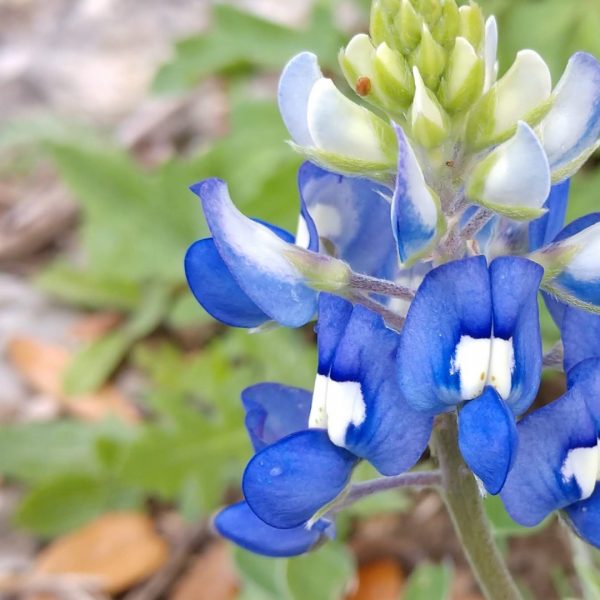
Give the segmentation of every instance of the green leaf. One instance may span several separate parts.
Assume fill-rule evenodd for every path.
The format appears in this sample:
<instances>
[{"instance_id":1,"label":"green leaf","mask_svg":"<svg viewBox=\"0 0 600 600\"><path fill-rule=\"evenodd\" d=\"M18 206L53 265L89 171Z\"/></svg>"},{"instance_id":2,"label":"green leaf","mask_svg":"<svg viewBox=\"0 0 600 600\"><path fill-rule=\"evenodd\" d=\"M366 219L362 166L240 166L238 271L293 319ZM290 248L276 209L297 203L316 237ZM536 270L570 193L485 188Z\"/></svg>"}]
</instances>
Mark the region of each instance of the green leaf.
<instances>
[{"instance_id":1,"label":"green leaf","mask_svg":"<svg viewBox=\"0 0 600 600\"><path fill-rule=\"evenodd\" d=\"M332 11L321 4L315 8L307 30L298 30L274 23L226 4L217 4L214 8L215 21L210 31L181 41L176 46L174 58L160 69L154 83L154 90L161 92L169 92L185 90L196 85L207 76L216 73L226 73L233 75L255 67L278 70L297 53L309 49L317 54L327 67L335 67L337 52L344 40L335 27Z\"/></svg>"},{"instance_id":2,"label":"green leaf","mask_svg":"<svg viewBox=\"0 0 600 600\"><path fill-rule=\"evenodd\" d=\"M242 581L242 588L239 600L292 600L287 587L286 576L288 560L268 558L251 553L236 546L234 552L235 564Z\"/></svg>"},{"instance_id":3,"label":"green leaf","mask_svg":"<svg viewBox=\"0 0 600 600\"><path fill-rule=\"evenodd\" d=\"M144 301L128 322L119 329L94 342L78 354L71 363L66 373L64 382L66 391L70 394L84 394L95 390L105 383L115 369L122 361L132 345L136 342L149 334L159 326L168 310L171 296L171 291L161 285L156 285L146 290Z\"/></svg>"},{"instance_id":4,"label":"green leaf","mask_svg":"<svg viewBox=\"0 0 600 600\"><path fill-rule=\"evenodd\" d=\"M15 514L15 523L45 538L63 534L84 524L107 511L139 508L141 504L140 496L127 489L124 494L114 486L114 482L82 473L63 475L37 485L27 495L19 506Z\"/></svg>"},{"instance_id":5,"label":"green leaf","mask_svg":"<svg viewBox=\"0 0 600 600\"><path fill-rule=\"evenodd\" d=\"M354 563L349 552L341 544L329 543L318 550L301 556L289 559L275 559L262 557L237 548L235 552L236 566L242 580L242 590L241 599L246 600L320 600L341 600L354 576Z\"/></svg>"},{"instance_id":6,"label":"green leaf","mask_svg":"<svg viewBox=\"0 0 600 600\"><path fill-rule=\"evenodd\" d=\"M69 186L83 207L82 239L85 251L86 270L93 272L96 278L109 278L142 283L158 279L177 284L183 283L182 258L188 245L200 236L202 222L199 207L186 188L190 180L182 179L174 186L168 164L153 174L146 173L124 152L114 147L90 148L74 144L50 144L49 150L62 178Z\"/></svg>"},{"instance_id":7,"label":"green leaf","mask_svg":"<svg viewBox=\"0 0 600 600\"><path fill-rule=\"evenodd\" d=\"M25 498L17 510L15 517L17 524L42 536L47 537L58 535L82 525L105 511L108 506L108 490L100 480L86 475L82 473L63 476L33 489Z\"/></svg>"},{"instance_id":8,"label":"green leaf","mask_svg":"<svg viewBox=\"0 0 600 600\"><path fill-rule=\"evenodd\" d=\"M287 579L290 594L293 600L305 600L309 598L313 600L341 600L354 575L354 562L349 553L341 544L328 543L318 550L289 560L288 566Z\"/></svg>"},{"instance_id":9,"label":"green leaf","mask_svg":"<svg viewBox=\"0 0 600 600\"><path fill-rule=\"evenodd\" d=\"M142 297L141 286L135 282L125 279L118 279L108 276L99 275L92 271L81 271L65 263L58 261L50 266L37 277L36 282L43 290L61 300L72 304L91 309L111 309L127 311L135 309L141 301Z\"/></svg>"},{"instance_id":10,"label":"green leaf","mask_svg":"<svg viewBox=\"0 0 600 600\"><path fill-rule=\"evenodd\" d=\"M452 571L450 567L446 565L423 564L416 568L411 575L408 581L406 589L403 596L403 600L447 600L449 596L452 577Z\"/></svg>"},{"instance_id":11,"label":"green leaf","mask_svg":"<svg viewBox=\"0 0 600 600\"><path fill-rule=\"evenodd\" d=\"M62 473L90 473L99 467L96 444L99 438L121 441L126 440L131 432L121 422L113 421L94 425L71 421L64 421L53 423L38 423L0 427L0 474L32 483L43 481Z\"/></svg>"}]
</instances>

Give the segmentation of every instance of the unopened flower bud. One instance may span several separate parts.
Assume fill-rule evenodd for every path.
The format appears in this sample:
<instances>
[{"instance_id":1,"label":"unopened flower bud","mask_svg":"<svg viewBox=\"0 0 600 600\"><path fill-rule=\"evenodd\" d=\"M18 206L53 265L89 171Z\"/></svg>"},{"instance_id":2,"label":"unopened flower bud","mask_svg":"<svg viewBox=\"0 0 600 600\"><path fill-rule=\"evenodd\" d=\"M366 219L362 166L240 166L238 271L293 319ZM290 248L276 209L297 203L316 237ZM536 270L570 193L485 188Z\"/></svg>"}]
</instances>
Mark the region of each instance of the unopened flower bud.
<instances>
[{"instance_id":1,"label":"unopened flower bud","mask_svg":"<svg viewBox=\"0 0 600 600\"><path fill-rule=\"evenodd\" d=\"M455 0L442 0L441 11L441 15L435 24L432 29L432 33L437 42L450 49L459 33L460 23L460 19L459 10Z\"/></svg>"},{"instance_id":2,"label":"unopened flower bud","mask_svg":"<svg viewBox=\"0 0 600 600\"><path fill-rule=\"evenodd\" d=\"M448 136L450 128L448 116L433 93L426 87L424 83L418 68L414 66L413 73L415 84L415 94L411 111L411 133L413 138L420 144L426 148L430 149L440 145Z\"/></svg>"},{"instance_id":3,"label":"unopened flower bud","mask_svg":"<svg viewBox=\"0 0 600 600\"><path fill-rule=\"evenodd\" d=\"M483 14L480 7L474 3L469 6L462 6L459 8L460 20L460 36L466 38L476 50L479 50L484 37L485 27L485 22Z\"/></svg>"},{"instance_id":4,"label":"unopened flower bud","mask_svg":"<svg viewBox=\"0 0 600 600\"><path fill-rule=\"evenodd\" d=\"M387 96L391 105L400 107L403 110L408 109L413 100L415 89L414 81L410 67L402 55L398 52L394 51L384 42L377 49L375 57L374 65L376 80L383 93Z\"/></svg>"},{"instance_id":5,"label":"unopened flower bud","mask_svg":"<svg viewBox=\"0 0 600 600\"><path fill-rule=\"evenodd\" d=\"M438 98L445 109L452 113L460 112L469 108L481 96L485 75L485 67L484 60L478 56L471 44L464 38L458 37L449 59L449 64L438 91Z\"/></svg>"},{"instance_id":6,"label":"unopened flower bud","mask_svg":"<svg viewBox=\"0 0 600 600\"><path fill-rule=\"evenodd\" d=\"M407 54L417 47L420 41L422 32L423 21L421 17L415 10L410 0L402 0L399 10L395 19L395 24L398 37L398 41L399 47L403 53Z\"/></svg>"},{"instance_id":7,"label":"unopened flower bud","mask_svg":"<svg viewBox=\"0 0 600 600\"><path fill-rule=\"evenodd\" d=\"M421 41L411 56L411 63L418 68L421 75L426 85L431 89L437 89L442 74L446 65L446 53L443 47L436 42L425 22L422 27Z\"/></svg>"},{"instance_id":8,"label":"unopened flower bud","mask_svg":"<svg viewBox=\"0 0 600 600\"><path fill-rule=\"evenodd\" d=\"M442 13L442 9L440 0L415 0L414 3L417 10L425 20L428 25L436 23L439 19Z\"/></svg>"}]
</instances>

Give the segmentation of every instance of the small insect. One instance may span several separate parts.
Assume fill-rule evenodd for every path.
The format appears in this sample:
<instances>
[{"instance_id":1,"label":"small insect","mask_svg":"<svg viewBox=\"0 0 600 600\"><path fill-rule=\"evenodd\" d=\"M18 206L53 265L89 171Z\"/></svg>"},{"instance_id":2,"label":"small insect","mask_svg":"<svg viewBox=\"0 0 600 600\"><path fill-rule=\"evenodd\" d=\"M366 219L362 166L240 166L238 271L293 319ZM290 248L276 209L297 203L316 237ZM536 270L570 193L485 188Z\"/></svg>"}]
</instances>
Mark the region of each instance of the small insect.
<instances>
[{"instance_id":1,"label":"small insect","mask_svg":"<svg viewBox=\"0 0 600 600\"><path fill-rule=\"evenodd\" d=\"M445 163L447 167L452 168L453 168L455 164L454 160L449 160Z\"/></svg>"},{"instance_id":2,"label":"small insect","mask_svg":"<svg viewBox=\"0 0 600 600\"><path fill-rule=\"evenodd\" d=\"M356 84L356 90L357 94L363 97L370 94L372 88L372 84L370 78L365 76L358 77Z\"/></svg>"}]
</instances>

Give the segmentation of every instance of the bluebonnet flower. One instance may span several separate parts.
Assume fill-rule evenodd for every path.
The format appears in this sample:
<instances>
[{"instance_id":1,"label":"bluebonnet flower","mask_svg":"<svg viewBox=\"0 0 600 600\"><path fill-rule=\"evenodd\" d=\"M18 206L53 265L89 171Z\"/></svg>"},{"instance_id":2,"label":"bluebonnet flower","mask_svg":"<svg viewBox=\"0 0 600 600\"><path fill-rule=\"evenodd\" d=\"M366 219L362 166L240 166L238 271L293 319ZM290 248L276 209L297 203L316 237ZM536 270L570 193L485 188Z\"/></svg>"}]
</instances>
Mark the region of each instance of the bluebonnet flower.
<instances>
[{"instance_id":1,"label":"bluebonnet flower","mask_svg":"<svg viewBox=\"0 0 600 600\"><path fill-rule=\"evenodd\" d=\"M459 7L452 1L374 0L370 34L357 34L340 54L340 65L349 84L374 111L345 97L321 72L316 56L305 51L291 60L282 74L277 99L294 148L308 158L299 171L300 213L296 235L242 215L230 200L225 183L214 178L191 187L201 200L212 237L193 244L186 257L186 276L196 298L213 317L233 326L253 328L270 321L295 328L317 320L319 360L313 393L268 383L245 391L246 423L256 451L243 476L244 501L221 512L214 523L223 535L256 552L285 556L305 552L333 533L327 507L344 493L359 460L369 461L383 476L398 475L415 465L429 441L435 417L449 413L458 419L458 446L467 465L491 494L501 493L510 513L522 524L534 524L554 510L565 509L576 530L594 543L600 543L600 508L596 509L600 408L598 404L600 317L580 310L600 311L600 215L589 215L563 228L571 178L600 143L600 63L586 53L575 53L554 89L548 67L536 51L522 50L506 73L498 80L496 20L484 18L477 4ZM541 292L561 332L569 390L560 400L517 421L530 409L539 387L543 363L537 292Z\"/></svg>"},{"instance_id":2,"label":"bluebonnet flower","mask_svg":"<svg viewBox=\"0 0 600 600\"><path fill-rule=\"evenodd\" d=\"M520 257L501 257L493 261L488 268L484 257L475 257L452 262L433 270L425 278L411 306L403 329L398 358L400 388L405 399L415 409L434 415L462 406L459 413L459 444L467 464L482 481L490 493L499 493L512 465L518 442L516 432L515 417L525 412L535 398L539 384L542 365L542 352L538 313L537 294L543 271L539 265Z\"/></svg>"},{"instance_id":3,"label":"bluebonnet flower","mask_svg":"<svg viewBox=\"0 0 600 600\"><path fill-rule=\"evenodd\" d=\"M566 393L558 399L526 416L518 425L520 445L514 465L501 495L507 510L514 520L525 526L535 526L554 511L560 510L576 532L592 544L600 547L600 488L597 484L600 470L600 450L598 444L600 433L600 351L600 317L569 308L566 314L562 333L565 344L565 369L568 373ZM576 356L571 355L570 348L576 349Z\"/></svg>"},{"instance_id":4,"label":"bluebonnet flower","mask_svg":"<svg viewBox=\"0 0 600 600\"><path fill-rule=\"evenodd\" d=\"M185 261L185 270L190 287L197 299L212 316L229 325L241 327L256 327L270 320L292 327L303 325L314 317L317 294L309 288L305 277L289 257L300 254L306 248L303 257L313 261L313 270L318 271L320 264L314 253L321 251L347 262L349 266L364 274L394 280L400 272L395 253L395 243L389 224L389 205L384 196L384 188L370 180L347 177L329 172L307 162L300 169L298 179L301 203L297 237L275 226L246 218L233 205L224 182L214 179L201 182L190 189L201 198L207 222L214 237L198 241L189 248ZM346 271L342 265L337 272L342 279ZM328 283L332 283L332 273L327 271Z\"/></svg>"},{"instance_id":5,"label":"bluebonnet flower","mask_svg":"<svg viewBox=\"0 0 600 600\"><path fill-rule=\"evenodd\" d=\"M222 535L255 552L273 556L289 556L306 552L324 539L333 536L333 524L326 518L312 519L313 515L343 492L357 463L364 458L386 475L399 474L415 464L426 447L431 431L432 419L409 408L401 401L393 367L398 343L398 335L387 329L378 315L333 296L322 295L320 300L318 333L319 349L319 365L313 395L308 391L265 382L244 391L242 398L246 412L246 426L256 453L246 469L243 480L244 501L222 510L215 519L215 526ZM376 349L379 360L375 362L369 359Z\"/></svg>"},{"instance_id":6,"label":"bluebonnet flower","mask_svg":"<svg viewBox=\"0 0 600 600\"><path fill-rule=\"evenodd\" d=\"M256 516L245 500L221 510L214 519L214 525L220 534L251 551L270 556L292 556L304 553L315 547L323 540L335 536L333 523L325 519L319 519L309 527L304 523L292 528L283 529L270 526ZM241 395L246 414L246 427L255 451L258 452L286 437L306 428L308 422L311 404L311 393L305 390L273 383L261 383L246 389Z\"/></svg>"},{"instance_id":7,"label":"bluebonnet flower","mask_svg":"<svg viewBox=\"0 0 600 600\"><path fill-rule=\"evenodd\" d=\"M309 418L302 429L264 448L250 461L243 478L243 489L246 500L256 515L270 525L279 528L297 527L308 520L320 509L336 498L345 488L358 461L367 460L381 473L389 476L404 472L416 463L426 447L432 429L432 418L410 408L403 400L399 390L394 368L399 336L385 326L381 317L361 306L353 306L345 300L324 294L320 300L318 328L319 363Z\"/></svg>"}]
</instances>

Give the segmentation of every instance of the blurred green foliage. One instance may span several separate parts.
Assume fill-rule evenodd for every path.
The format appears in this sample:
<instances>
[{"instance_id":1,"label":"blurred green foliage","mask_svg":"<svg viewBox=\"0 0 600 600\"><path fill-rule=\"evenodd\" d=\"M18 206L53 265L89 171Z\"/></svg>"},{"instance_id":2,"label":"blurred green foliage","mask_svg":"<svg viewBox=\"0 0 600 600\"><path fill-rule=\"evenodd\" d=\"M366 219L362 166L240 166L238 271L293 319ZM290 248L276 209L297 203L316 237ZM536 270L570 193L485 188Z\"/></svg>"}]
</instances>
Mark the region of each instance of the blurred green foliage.
<instances>
[{"instance_id":1,"label":"blurred green foliage","mask_svg":"<svg viewBox=\"0 0 600 600\"><path fill-rule=\"evenodd\" d=\"M407 583L407 588L403 595L403 600L448 600L450 593L450 589L452 577L452 569L447 565L434 565L425 563L416 568L411 575Z\"/></svg>"},{"instance_id":2,"label":"blurred green foliage","mask_svg":"<svg viewBox=\"0 0 600 600\"><path fill-rule=\"evenodd\" d=\"M353 560L348 551L341 544L329 543L315 552L293 559L274 559L258 556L236 548L236 565L242 579L242 588L239 600L311 600L337 600L342 597L352 577L354 569Z\"/></svg>"},{"instance_id":3,"label":"blurred green foliage","mask_svg":"<svg viewBox=\"0 0 600 600\"><path fill-rule=\"evenodd\" d=\"M337 72L336 53L347 37L334 24L336 2L318 2L306 27L298 32L224 5L215 5L214 29L177 43L173 57L157 74L153 89L162 93L185 93L209 76L224 76L231 89L230 135L186 156L178 156L154 169L145 169L115 144L84 129L50 120L25 127L15 126L0 133L0 148L35 141L52 160L59 175L81 204L81 259L77 263L61 256L38 276L40 286L61 301L89 310L118 310L126 315L125 325L81 351L64 381L71 393L96 389L125 361L140 371L149 382L140 402L150 417L135 427L112 420L95 425L72 421L6 426L0 429L0 475L26 483L28 492L15 517L18 524L46 537L71 530L107 510L143 506L149 497L175 503L190 521L206 514L222 503L226 489L237 487L241 471L251 451L244 429L239 394L244 387L266 379L310 388L314 374L315 347L302 332L278 330L253 335L240 331L220 332L200 350L188 355L170 342L148 343L148 335L161 328L165 332L205 325L209 320L187 290L181 261L190 242L207 235L198 202L186 188L192 182L214 176L226 179L236 204L246 213L294 230L298 209L295 175L301 160L283 143L287 137L274 100L252 100L247 92L246 78L257 71L275 74L294 53L306 49L317 53L327 71ZM539 51L549 62L556 81L572 52L583 48L600 56L600 4L595 0L481 0L484 9L499 16L501 70L509 67L517 50L529 46ZM353 572L352 561L341 545L330 545L314 554L294 561L274 561L239 552L237 556L245 600L305 600L306 584L312 584L310 600L336 600ZM447 597L451 575L449 568L424 565L411 576L406 598L413 600L440 600ZM599 207L600 171L590 168L574 180L570 219ZM342 538L353 518L409 507L407 496L392 492L359 503L339 522ZM525 533L510 521L500 504L492 498L485 503L496 534L502 538Z\"/></svg>"}]
</instances>

